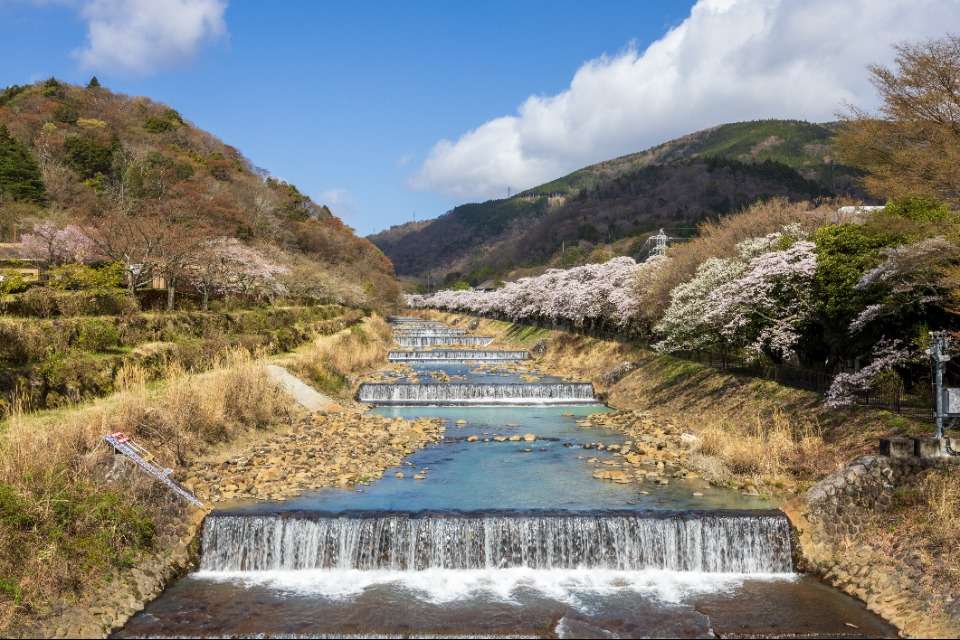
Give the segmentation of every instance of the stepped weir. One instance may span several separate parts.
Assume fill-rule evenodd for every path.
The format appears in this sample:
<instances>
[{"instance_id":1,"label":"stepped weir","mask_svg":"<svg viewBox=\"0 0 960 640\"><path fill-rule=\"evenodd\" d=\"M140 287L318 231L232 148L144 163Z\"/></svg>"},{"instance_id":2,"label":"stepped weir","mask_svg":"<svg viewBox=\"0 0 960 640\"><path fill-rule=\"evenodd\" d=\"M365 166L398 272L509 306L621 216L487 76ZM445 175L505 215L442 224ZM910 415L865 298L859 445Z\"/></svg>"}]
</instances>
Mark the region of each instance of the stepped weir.
<instances>
[{"instance_id":1,"label":"stepped weir","mask_svg":"<svg viewBox=\"0 0 960 640\"><path fill-rule=\"evenodd\" d=\"M492 337L483 336L461 335L447 335L421 336L417 337L411 336L395 335L395 341L399 346L409 348L420 348L436 346L452 345L475 346L486 347L493 341Z\"/></svg>"},{"instance_id":2,"label":"stepped weir","mask_svg":"<svg viewBox=\"0 0 960 640\"><path fill-rule=\"evenodd\" d=\"M412 571L431 569L503 569L521 567L541 570L560 569L663 570L688 572L763 574L793 572L788 518L778 511L656 513L616 512L578 513L385 513L325 514L316 512L268 515L211 515L203 527L201 569L211 571L245 571L337 569Z\"/></svg>"},{"instance_id":3,"label":"stepped weir","mask_svg":"<svg viewBox=\"0 0 960 640\"><path fill-rule=\"evenodd\" d=\"M395 384L377 383L361 383L358 393L358 401L382 405L457 405L508 404L580 404L597 402L592 383L564 383L505 383L501 384L485 383L423 384L399 383Z\"/></svg>"},{"instance_id":4,"label":"stepped weir","mask_svg":"<svg viewBox=\"0 0 960 640\"><path fill-rule=\"evenodd\" d=\"M397 330L394 332L395 336L402 337L418 337L451 336L461 336L466 334L466 331L462 329L412 329L410 330Z\"/></svg>"},{"instance_id":5,"label":"stepped weir","mask_svg":"<svg viewBox=\"0 0 960 640\"><path fill-rule=\"evenodd\" d=\"M529 353L525 351L485 350L420 350L416 351L391 351L388 355L389 361L459 361L492 360L509 361L524 360L529 358Z\"/></svg>"}]
</instances>

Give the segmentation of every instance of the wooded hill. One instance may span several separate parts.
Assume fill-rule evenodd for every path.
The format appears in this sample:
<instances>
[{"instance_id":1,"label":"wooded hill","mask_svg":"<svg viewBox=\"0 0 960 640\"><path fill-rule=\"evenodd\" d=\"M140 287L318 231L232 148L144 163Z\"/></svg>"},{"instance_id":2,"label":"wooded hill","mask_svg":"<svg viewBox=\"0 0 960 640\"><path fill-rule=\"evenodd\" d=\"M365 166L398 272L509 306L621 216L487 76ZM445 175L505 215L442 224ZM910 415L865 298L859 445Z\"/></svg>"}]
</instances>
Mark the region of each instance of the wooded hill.
<instances>
[{"instance_id":1,"label":"wooded hill","mask_svg":"<svg viewBox=\"0 0 960 640\"><path fill-rule=\"evenodd\" d=\"M237 150L197 127L172 108L143 97L131 97L109 91L93 79L85 89L52 79L30 85L12 86L0 92L0 236L0 242L12 240L13 229L28 233L37 220L52 221L61 226L78 225L111 260L121 259L111 255L153 251L151 256L129 255L125 262L153 262L169 270L187 242L203 247L227 239L251 247L285 270L283 291L291 296L364 306L395 302L398 291L391 262L371 242L357 236L325 206L318 205L292 185L274 178L256 167ZM139 248L117 246L124 233L140 236Z\"/></svg>"},{"instance_id":2,"label":"wooded hill","mask_svg":"<svg viewBox=\"0 0 960 640\"><path fill-rule=\"evenodd\" d=\"M396 226L368 237L391 258L400 274L421 277L428 273L449 283L462 278L472 283L524 267L560 264L561 249L565 266L583 261L595 247L614 244L638 254L645 236L664 226L671 235L692 235L694 226L705 219L731 213L756 201L775 197L804 200L844 195L863 197L855 182L856 170L834 163L830 145L835 125L796 121L764 120L723 125L678 138L642 152L595 164L553 181L505 199L462 205L431 221Z\"/></svg>"}]
</instances>

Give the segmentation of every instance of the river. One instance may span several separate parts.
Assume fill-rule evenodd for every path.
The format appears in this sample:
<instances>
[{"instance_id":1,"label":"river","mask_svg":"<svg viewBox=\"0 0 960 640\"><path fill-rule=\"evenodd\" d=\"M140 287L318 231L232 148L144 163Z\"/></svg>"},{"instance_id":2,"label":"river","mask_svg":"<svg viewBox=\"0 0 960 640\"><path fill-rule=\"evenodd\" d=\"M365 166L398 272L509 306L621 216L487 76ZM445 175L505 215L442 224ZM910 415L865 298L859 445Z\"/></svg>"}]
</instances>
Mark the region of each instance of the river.
<instances>
[{"instance_id":1,"label":"river","mask_svg":"<svg viewBox=\"0 0 960 640\"><path fill-rule=\"evenodd\" d=\"M374 483L353 490L335 489L309 492L288 501L231 504L211 514L204 525L200 568L174 583L115 636L427 637L670 637L761 636L896 637L896 631L853 599L794 569L789 522L761 498L713 487L696 478L619 483L596 479L592 474L617 458L607 447L625 442L622 433L577 425L579 419L608 409L592 398L592 387L531 370L518 353L507 357L482 338L402 319L396 323L399 344L413 346L391 358L410 363L406 373L360 391L385 416L444 418L448 423L444 439L413 454ZM474 347L470 355L452 349Z\"/></svg>"}]
</instances>

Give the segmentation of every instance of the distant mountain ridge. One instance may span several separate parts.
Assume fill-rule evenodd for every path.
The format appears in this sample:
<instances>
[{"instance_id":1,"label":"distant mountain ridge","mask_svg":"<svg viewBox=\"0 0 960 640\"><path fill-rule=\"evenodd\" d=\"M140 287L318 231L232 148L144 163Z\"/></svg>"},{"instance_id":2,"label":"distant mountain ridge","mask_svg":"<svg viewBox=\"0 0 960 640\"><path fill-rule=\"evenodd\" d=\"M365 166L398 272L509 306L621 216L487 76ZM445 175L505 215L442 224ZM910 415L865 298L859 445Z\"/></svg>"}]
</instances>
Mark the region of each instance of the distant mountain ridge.
<instances>
[{"instance_id":1,"label":"distant mountain ridge","mask_svg":"<svg viewBox=\"0 0 960 640\"><path fill-rule=\"evenodd\" d=\"M732 212L762 198L783 197L794 200L840 195L862 196L854 169L833 163L830 142L837 125L787 120L762 120L721 125L678 138L643 151L600 162L506 199L461 205L433 220L399 225L368 237L395 263L398 274L419 277L429 274L448 281L463 278L473 281L551 262L559 251L588 253L592 248L654 231L657 227L692 227L705 218Z\"/></svg>"}]
</instances>

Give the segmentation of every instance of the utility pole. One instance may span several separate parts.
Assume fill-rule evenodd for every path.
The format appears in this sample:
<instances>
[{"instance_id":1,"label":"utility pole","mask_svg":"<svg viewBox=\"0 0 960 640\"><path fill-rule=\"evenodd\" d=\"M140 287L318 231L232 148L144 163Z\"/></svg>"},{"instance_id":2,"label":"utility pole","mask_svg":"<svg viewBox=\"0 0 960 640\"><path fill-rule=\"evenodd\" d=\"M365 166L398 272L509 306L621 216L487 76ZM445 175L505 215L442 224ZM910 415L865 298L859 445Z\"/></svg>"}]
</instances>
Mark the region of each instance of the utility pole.
<instances>
[{"instance_id":1,"label":"utility pole","mask_svg":"<svg viewBox=\"0 0 960 640\"><path fill-rule=\"evenodd\" d=\"M933 343L926 353L931 357L933 368L935 402L936 410L936 439L942 439L944 435L944 425L947 409L944 405L944 397L943 376L945 364L952 359L948 353L949 345L949 338L946 332L931 333Z\"/></svg>"}]
</instances>

